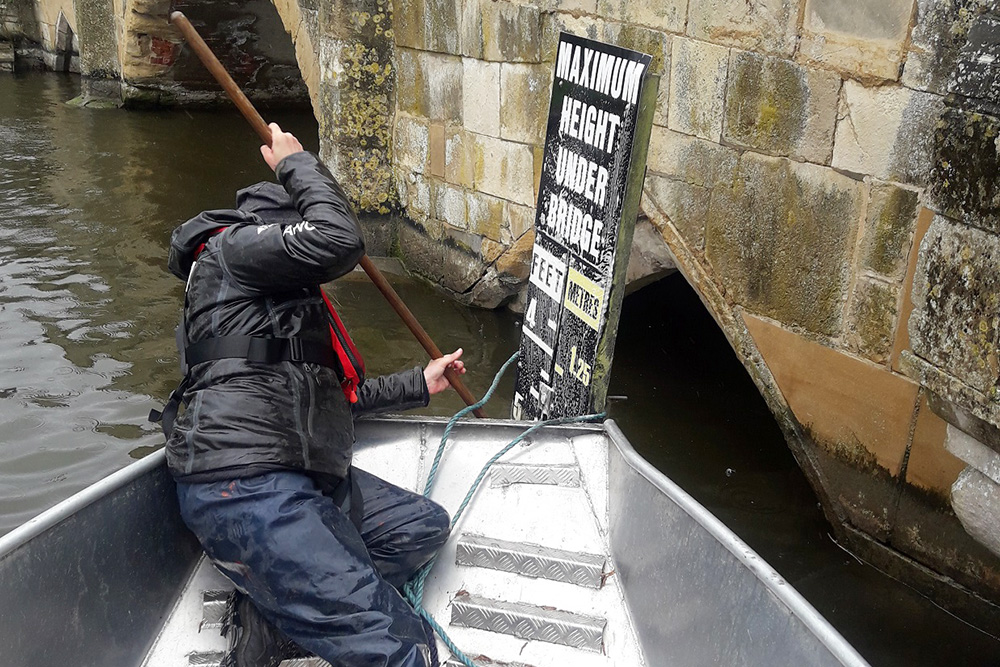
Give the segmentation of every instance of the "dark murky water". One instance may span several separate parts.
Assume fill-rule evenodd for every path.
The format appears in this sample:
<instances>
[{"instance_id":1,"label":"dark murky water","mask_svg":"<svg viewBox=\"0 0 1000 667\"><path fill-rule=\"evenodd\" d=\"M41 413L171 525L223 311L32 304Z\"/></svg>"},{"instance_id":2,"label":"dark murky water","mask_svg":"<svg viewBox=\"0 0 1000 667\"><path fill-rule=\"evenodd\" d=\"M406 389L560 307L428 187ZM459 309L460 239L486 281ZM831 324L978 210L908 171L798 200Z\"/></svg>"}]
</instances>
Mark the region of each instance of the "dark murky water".
<instances>
[{"instance_id":1,"label":"dark murky water","mask_svg":"<svg viewBox=\"0 0 1000 667\"><path fill-rule=\"evenodd\" d=\"M238 115L222 113L133 113L71 109L63 103L78 94L78 79L53 75L0 76L0 452L0 534L160 445L163 436L144 420L150 407L158 407L178 380L172 332L181 302L182 284L165 270L166 247L172 227L203 209L230 206L236 189L271 176L258 155L255 139ZM1000 665L1000 643L963 625L902 586L853 560L831 542L816 500L787 449L770 413L719 331L683 280L678 275L628 297L620 328L611 393L630 397L611 411L638 449L730 526L799 589L875 665ZM442 349L465 346L470 370L466 383L479 396L516 345L518 332L512 315L461 308L419 282L394 278L395 287ZM339 280L332 293L375 374L422 363L425 355L375 289L359 274ZM274 118L315 149L316 123L299 113ZM428 413L448 416L463 406L456 395L436 396ZM512 392L508 376L488 412L505 417Z\"/></svg>"},{"instance_id":2,"label":"dark murky water","mask_svg":"<svg viewBox=\"0 0 1000 667\"><path fill-rule=\"evenodd\" d=\"M734 531L778 571L875 666L1000 666L1000 643L941 610L909 588L856 560L834 543L815 496L791 454L771 413L719 328L679 273L626 297L621 319L610 393L628 396L627 402L612 405L610 411L639 453L680 485Z\"/></svg>"}]
</instances>

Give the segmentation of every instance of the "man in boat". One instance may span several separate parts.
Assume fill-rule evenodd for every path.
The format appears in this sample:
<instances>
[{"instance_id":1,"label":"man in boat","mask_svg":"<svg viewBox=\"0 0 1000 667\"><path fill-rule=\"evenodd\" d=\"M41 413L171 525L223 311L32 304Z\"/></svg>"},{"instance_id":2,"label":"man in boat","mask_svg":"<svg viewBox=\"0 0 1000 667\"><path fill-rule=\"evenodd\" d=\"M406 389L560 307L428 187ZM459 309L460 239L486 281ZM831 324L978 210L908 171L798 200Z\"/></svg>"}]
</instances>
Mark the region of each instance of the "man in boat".
<instances>
[{"instance_id":1,"label":"man in boat","mask_svg":"<svg viewBox=\"0 0 1000 667\"><path fill-rule=\"evenodd\" d=\"M237 607L241 630L227 660L236 666L278 665L287 639L336 666L428 667L432 662L434 637L399 592L404 583L435 554L449 536L447 511L433 502L351 466L354 415L428 405L429 396L447 388L446 367L465 373L460 350L418 368L365 381L359 355L319 286L351 271L365 252L361 230L345 195L328 170L291 135L272 123L273 146L260 151L281 184L260 183L238 192L236 210L206 211L173 231L168 268L186 282L184 319L177 332L185 378L164 411L168 464L177 484L182 516L212 560L249 598ZM178 417L177 402L187 405Z\"/></svg>"}]
</instances>

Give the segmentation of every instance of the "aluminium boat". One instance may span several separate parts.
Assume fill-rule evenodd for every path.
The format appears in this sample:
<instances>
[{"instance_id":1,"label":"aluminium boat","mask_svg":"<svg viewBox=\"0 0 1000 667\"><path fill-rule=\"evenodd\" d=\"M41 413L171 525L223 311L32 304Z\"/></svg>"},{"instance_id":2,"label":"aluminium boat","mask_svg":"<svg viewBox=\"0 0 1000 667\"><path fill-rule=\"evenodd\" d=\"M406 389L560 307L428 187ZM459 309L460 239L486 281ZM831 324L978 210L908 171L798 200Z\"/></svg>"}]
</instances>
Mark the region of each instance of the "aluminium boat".
<instances>
[{"instance_id":1,"label":"aluminium boat","mask_svg":"<svg viewBox=\"0 0 1000 667\"><path fill-rule=\"evenodd\" d=\"M487 472L425 582L423 605L474 665L550 667L651 667L713 665L796 666L862 666L868 664L818 612L760 557L695 500L637 455L616 424L608 422L546 427L530 435L487 468ZM219 630L231 584L212 566L180 519L173 485L161 450L105 478L0 538L0 663L5 667L93 666L178 667L219 664L227 645ZM358 420L355 464L401 486L423 490L447 422L443 419L395 417ZM454 513L489 460L532 424L505 420L458 421L448 439L430 496ZM285 667L326 665L319 658L286 660ZM442 665L462 665L439 640Z\"/></svg>"}]
</instances>

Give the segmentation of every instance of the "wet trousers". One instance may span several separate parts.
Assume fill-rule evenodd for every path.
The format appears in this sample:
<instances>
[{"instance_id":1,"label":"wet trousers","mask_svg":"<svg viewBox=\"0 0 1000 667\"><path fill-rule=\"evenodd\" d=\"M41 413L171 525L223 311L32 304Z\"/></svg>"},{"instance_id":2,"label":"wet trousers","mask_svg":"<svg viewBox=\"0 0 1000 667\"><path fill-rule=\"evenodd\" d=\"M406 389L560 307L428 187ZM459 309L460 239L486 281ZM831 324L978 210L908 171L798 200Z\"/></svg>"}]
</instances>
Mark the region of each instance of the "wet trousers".
<instances>
[{"instance_id":1,"label":"wet trousers","mask_svg":"<svg viewBox=\"0 0 1000 667\"><path fill-rule=\"evenodd\" d=\"M323 482L300 472L282 471L228 481L197 484L177 483L182 517L216 565L249 596L264 617L302 647L339 667L424 667L429 638L422 623L398 590L446 541L450 530L447 512L436 503L356 468L351 470L363 498L360 532L336 503Z\"/></svg>"}]
</instances>

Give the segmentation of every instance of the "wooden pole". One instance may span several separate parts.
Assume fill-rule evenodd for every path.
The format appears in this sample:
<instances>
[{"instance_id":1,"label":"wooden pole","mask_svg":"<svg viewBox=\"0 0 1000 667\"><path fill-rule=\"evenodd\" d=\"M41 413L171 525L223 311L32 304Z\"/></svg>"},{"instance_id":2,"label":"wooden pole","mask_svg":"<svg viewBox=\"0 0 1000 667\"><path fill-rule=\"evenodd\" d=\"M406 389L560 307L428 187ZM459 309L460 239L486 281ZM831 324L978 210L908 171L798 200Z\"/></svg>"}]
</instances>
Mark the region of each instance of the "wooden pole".
<instances>
[{"instance_id":1,"label":"wooden pole","mask_svg":"<svg viewBox=\"0 0 1000 667\"><path fill-rule=\"evenodd\" d=\"M270 128L182 12L176 10L170 14L170 21L178 27L198 57L221 86L264 143L270 147L272 141ZM439 349L370 258L366 255L360 259L360 266L387 300L432 359L436 359L443 356ZM445 370L445 377L468 406L478 402L453 369L449 368ZM473 412L478 418L486 418L485 412L480 408Z\"/></svg>"}]
</instances>

